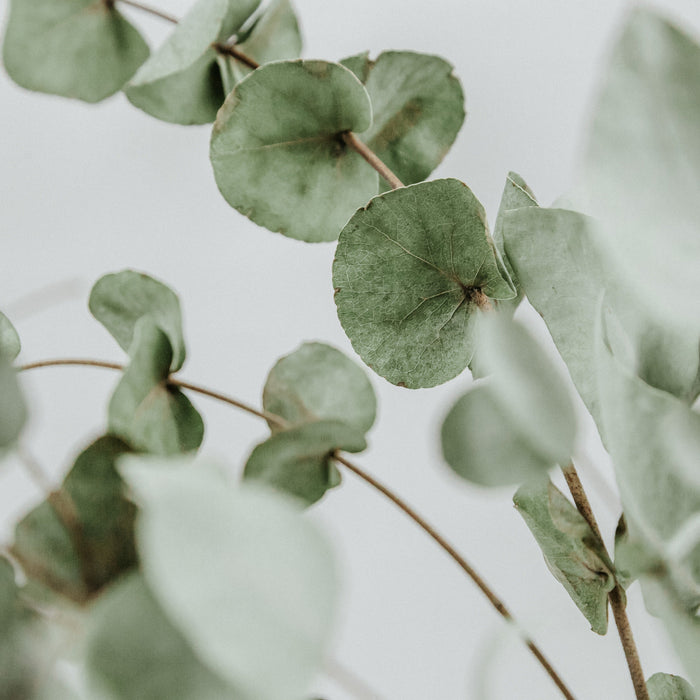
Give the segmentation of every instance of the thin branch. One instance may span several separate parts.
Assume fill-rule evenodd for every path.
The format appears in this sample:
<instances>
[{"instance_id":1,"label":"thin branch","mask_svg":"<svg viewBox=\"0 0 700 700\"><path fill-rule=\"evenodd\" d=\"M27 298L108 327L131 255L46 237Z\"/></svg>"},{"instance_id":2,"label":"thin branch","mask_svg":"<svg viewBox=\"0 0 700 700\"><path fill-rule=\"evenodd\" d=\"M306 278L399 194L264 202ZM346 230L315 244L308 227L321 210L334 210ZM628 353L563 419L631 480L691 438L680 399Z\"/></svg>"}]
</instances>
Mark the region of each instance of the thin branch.
<instances>
[{"instance_id":1,"label":"thin branch","mask_svg":"<svg viewBox=\"0 0 700 700\"><path fill-rule=\"evenodd\" d=\"M260 67L260 63L237 48L234 44L216 43L212 45L219 53L232 56L249 67L254 70Z\"/></svg>"},{"instance_id":2,"label":"thin branch","mask_svg":"<svg viewBox=\"0 0 700 700\"><path fill-rule=\"evenodd\" d=\"M174 24L178 24L178 19L175 17L167 13L148 5L132 0L106 0L108 5L113 5L115 1L117 1L127 5L158 17Z\"/></svg>"},{"instance_id":3,"label":"thin branch","mask_svg":"<svg viewBox=\"0 0 700 700\"><path fill-rule=\"evenodd\" d=\"M402 182L376 154L351 131L342 132L343 141L351 148L364 158L364 160L383 177L393 190L404 187Z\"/></svg>"},{"instance_id":4,"label":"thin branch","mask_svg":"<svg viewBox=\"0 0 700 700\"><path fill-rule=\"evenodd\" d=\"M514 618L505 605L476 571L456 549L421 516L410 506L391 490L365 471L336 452L334 459L387 498L411 519L449 555L453 560L472 580L486 597L492 605L509 623L514 624ZM563 681L537 646L532 640L523 635L523 640L567 700L574 700L574 697Z\"/></svg>"},{"instance_id":5,"label":"thin branch","mask_svg":"<svg viewBox=\"0 0 700 700\"><path fill-rule=\"evenodd\" d=\"M476 571L453 546L410 506L391 490L362 469L335 451L333 456L335 460L387 498L411 519L448 554L459 567L468 575L498 612L511 624L515 624L512 614ZM187 389L221 401L264 419L280 427L288 426L288 422L279 416L265 411L260 411L232 397L192 384L170 378L169 383L180 388ZM97 360L71 358L46 360L27 364L17 367L18 371L26 371L38 368L54 366L81 366L98 367L116 370L124 370L123 365ZM567 700L575 700L574 696L535 643L523 634L521 638Z\"/></svg>"},{"instance_id":6,"label":"thin branch","mask_svg":"<svg viewBox=\"0 0 700 700\"><path fill-rule=\"evenodd\" d=\"M6 315L14 321L26 318L68 300L83 296L83 285L81 279L73 277L47 284L24 295L6 305L4 309Z\"/></svg>"},{"instance_id":7,"label":"thin branch","mask_svg":"<svg viewBox=\"0 0 700 700\"><path fill-rule=\"evenodd\" d=\"M650 700L645 678L625 606L625 596L618 582L616 586L609 594L609 599L634 688L637 700ZM561 468L576 506L598 539L600 544L607 553L601 533L591 506L574 465L570 464Z\"/></svg>"}]
</instances>

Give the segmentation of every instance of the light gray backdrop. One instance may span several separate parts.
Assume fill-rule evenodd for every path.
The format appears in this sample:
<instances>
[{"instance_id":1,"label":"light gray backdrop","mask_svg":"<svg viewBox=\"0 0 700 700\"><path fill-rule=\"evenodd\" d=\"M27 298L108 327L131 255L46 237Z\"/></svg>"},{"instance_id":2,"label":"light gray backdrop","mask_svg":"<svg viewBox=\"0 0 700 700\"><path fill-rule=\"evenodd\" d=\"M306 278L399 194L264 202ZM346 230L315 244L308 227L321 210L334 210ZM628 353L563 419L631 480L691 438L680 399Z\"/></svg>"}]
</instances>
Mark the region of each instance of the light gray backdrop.
<instances>
[{"instance_id":1,"label":"light gray backdrop","mask_svg":"<svg viewBox=\"0 0 700 700\"><path fill-rule=\"evenodd\" d=\"M275 360L305 340L318 339L352 352L335 315L330 276L334 246L301 244L257 227L228 207L217 191L208 160L209 127L180 127L161 123L132 107L121 94L95 107L18 89L0 74L0 307L13 317L23 339L23 361L58 356L82 356L121 360L123 355L85 308L90 285L102 274L131 266L162 278L182 295L190 351L183 376L258 404L264 377ZM454 147L435 175L462 178L483 201L493 222L506 172L513 168L524 176L545 205L569 188L590 103L606 49L629 5L622 0L349 0L296 0L305 38L305 56L335 60L359 51L404 48L439 54L453 63L466 91L468 118ZM333 538L345 578L333 658L369 681L381 697L393 700L546 699L560 697L548 679L469 580L407 518L350 475L343 485L312 511ZM536 545L511 505L511 490L488 492L462 483L442 465L437 436L442 416L471 380L466 373L443 388L410 392L371 376L380 400L380 417L370 436L371 448L358 462L395 488L450 537L500 593L541 644L581 699L634 697L613 625L607 638L597 638L546 568ZM23 378L33 411L27 440L37 457L58 479L80 448L104 429L106 400L117 378L106 370L45 369ZM236 470L267 427L244 415L198 397L194 401L207 417L207 437L202 451L223 458ZM580 468L607 534L614 532L617 504L604 488L614 480L583 415ZM644 613L638 591L632 589L629 604L646 672L679 670L660 626ZM14 460L0 465L1 540L9 537L9 524L40 495ZM700 29L700 9L694 0L676 0L665 8ZM134 11L127 12L157 43L169 25ZM318 690L332 700L354 697L330 678L319 678ZM152 0L181 16L189 0ZM521 312L541 333L543 325L530 309ZM28 294L57 283L34 298Z\"/></svg>"}]
</instances>

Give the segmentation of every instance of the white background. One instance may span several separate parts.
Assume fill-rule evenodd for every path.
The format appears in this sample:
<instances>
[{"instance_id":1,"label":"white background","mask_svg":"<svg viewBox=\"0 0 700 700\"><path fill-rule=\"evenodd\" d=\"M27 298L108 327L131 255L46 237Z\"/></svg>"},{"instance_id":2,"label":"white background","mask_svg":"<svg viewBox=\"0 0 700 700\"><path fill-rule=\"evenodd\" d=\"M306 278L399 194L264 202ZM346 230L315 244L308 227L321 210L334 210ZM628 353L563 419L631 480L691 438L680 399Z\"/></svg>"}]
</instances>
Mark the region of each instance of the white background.
<instances>
[{"instance_id":1,"label":"white background","mask_svg":"<svg viewBox=\"0 0 700 700\"><path fill-rule=\"evenodd\" d=\"M209 127L182 127L161 123L131 106L121 94L96 107L22 90L0 74L0 306L15 321L23 340L22 361L69 355L123 360L113 340L88 314L86 301L90 286L102 274L131 266L163 279L181 294L190 354L182 376L259 404L264 377L276 359L306 340L319 339L353 353L334 312L330 269L335 246L302 244L259 228L228 207L216 189L208 159ZM412 0L296 0L305 39L305 56L335 60L363 50L406 49L437 53L452 62L466 90L468 117L455 145L435 175L462 178L482 200L493 222L507 170L521 172L545 205L568 189L605 52L629 4L620 0L446 0L429 3ZM393 506L351 476L311 512L335 542L345 584L332 657L371 683L381 697L394 700L547 699L560 697L550 681L464 574ZM597 637L546 569L536 544L512 507L510 490L484 491L460 481L442 464L437 436L441 418L470 381L468 373L441 388L410 392L371 375L381 404L369 451L357 461L400 493L451 539L494 587L540 643L580 699L634 697L613 624L607 638ZM79 451L105 428L106 403L117 377L103 369L43 369L23 378L33 411L27 444L57 480ZM239 469L253 445L266 435L266 427L247 416L199 397L192 397L208 422L204 451ZM580 470L608 536L614 531L616 505L600 485L614 480L583 416ZM644 612L637 589L631 591L631 614L646 673L679 670L659 625ZM0 465L0 540L8 539L12 521L40 496L15 461ZM665 8L700 29L700 10L694 0L668 2ZM128 11L156 44L170 27L159 20ZM317 685L332 700L353 697L326 676ZM160 8L182 16L188 0L160 0ZM541 321L527 308L520 313L541 331ZM34 298L26 296L53 283L58 285Z\"/></svg>"}]
</instances>

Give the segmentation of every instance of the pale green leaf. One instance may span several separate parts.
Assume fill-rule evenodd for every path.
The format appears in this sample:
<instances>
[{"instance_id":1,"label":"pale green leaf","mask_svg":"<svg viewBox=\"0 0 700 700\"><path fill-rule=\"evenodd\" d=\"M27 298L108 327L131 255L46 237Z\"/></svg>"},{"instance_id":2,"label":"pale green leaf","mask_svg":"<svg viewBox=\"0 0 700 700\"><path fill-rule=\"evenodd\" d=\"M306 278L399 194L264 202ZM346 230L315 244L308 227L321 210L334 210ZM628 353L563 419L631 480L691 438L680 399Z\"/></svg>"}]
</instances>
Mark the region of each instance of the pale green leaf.
<instances>
[{"instance_id":1,"label":"pale green leaf","mask_svg":"<svg viewBox=\"0 0 700 700\"><path fill-rule=\"evenodd\" d=\"M228 97L217 117L212 136L210 155L218 187L230 205L260 225L294 238L311 242L334 240L352 213L377 192L377 176L374 170L342 141L341 134L346 131L365 131L371 123L371 106L367 92L351 71L337 64L320 61L284 61L262 66L239 83Z\"/></svg>"},{"instance_id":2,"label":"pale green leaf","mask_svg":"<svg viewBox=\"0 0 700 700\"><path fill-rule=\"evenodd\" d=\"M575 413L566 389L544 352L523 326L502 315L493 314L482 319L477 350L491 376L486 382L476 385L455 404L442 425L442 450L448 464L465 479L487 486L496 486L522 483L556 465L568 463L572 453L576 432Z\"/></svg>"},{"instance_id":3,"label":"pale green leaf","mask_svg":"<svg viewBox=\"0 0 700 700\"><path fill-rule=\"evenodd\" d=\"M583 164L583 184L594 214L602 218L612 255L625 259L627 269L648 302L661 308L665 314L678 316L697 330L700 325L698 318L700 239L697 229L700 218L700 198L697 193L700 182L700 90L700 47L695 40L651 9L642 7L634 9L614 47L593 112L593 120Z\"/></svg>"},{"instance_id":4,"label":"pale green leaf","mask_svg":"<svg viewBox=\"0 0 700 700\"><path fill-rule=\"evenodd\" d=\"M0 311L0 355L11 361L15 360L21 349L21 344L19 336L16 330L8 318Z\"/></svg>"},{"instance_id":5,"label":"pale green leaf","mask_svg":"<svg viewBox=\"0 0 700 700\"><path fill-rule=\"evenodd\" d=\"M608 594L616 585L612 567L598 539L580 513L548 479L539 479L528 483L518 490L513 499L517 510L522 516L541 548L550 571L563 586L589 622L593 631L602 635L607 631L608 617L607 608Z\"/></svg>"},{"instance_id":6,"label":"pale green leaf","mask_svg":"<svg viewBox=\"0 0 700 700\"><path fill-rule=\"evenodd\" d=\"M97 102L119 91L148 57L149 49L137 30L123 18L113 3L100 0L12 0L3 46L3 62L8 73L15 82L28 89L80 99L89 102Z\"/></svg>"},{"instance_id":7,"label":"pale green leaf","mask_svg":"<svg viewBox=\"0 0 700 700\"><path fill-rule=\"evenodd\" d=\"M172 348L173 357L171 371L177 371L183 366L186 353L183 335L180 305L177 295L162 283L147 275L130 270L125 270L118 273L105 275L96 282L90 294L89 307L92 314L110 333L127 353L132 346L136 324L142 318L146 316L151 318L167 336Z\"/></svg>"},{"instance_id":8,"label":"pale green leaf","mask_svg":"<svg viewBox=\"0 0 700 700\"><path fill-rule=\"evenodd\" d=\"M363 81L372 102L373 120L371 127L359 136L399 178L406 186L426 179L442 160L455 140L465 118L463 91L459 81L453 73L453 66L438 56L406 51L388 51L380 54L375 61L368 61L366 54L352 57L342 62ZM387 184L380 180L384 190L388 188Z\"/></svg>"},{"instance_id":9,"label":"pale green leaf","mask_svg":"<svg viewBox=\"0 0 700 700\"><path fill-rule=\"evenodd\" d=\"M372 427L376 416L376 399L372 386L363 370L337 349L321 343L305 343L292 353L280 359L270 371L263 392L263 406L265 410L281 417L293 425L298 425L318 420L334 420L341 421L365 433ZM279 428L274 424L269 424L273 432Z\"/></svg>"},{"instance_id":10,"label":"pale green leaf","mask_svg":"<svg viewBox=\"0 0 700 700\"><path fill-rule=\"evenodd\" d=\"M16 370L11 366L7 358L0 354L0 452L5 448L11 447L15 443L23 428L27 418L27 410L25 401L18 382Z\"/></svg>"},{"instance_id":11,"label":"pale green leaf","mask_svg":"<svg viewBox=\"0 0 700 700\"><path fill-rule=\"evenodd\" d=\"M274 0L265 9L252 28L242 40L238 40L235 45L238 50L260 64L281 60L296 58L301 54L302 40L295 12L289 0ZM253 70L234 56L219 53L217 59L221 72L225 93L228 94L236 84Z\"/></svg>"},{"instance_id":12,"label":"pale green leaf","mask_svg":"<svg viewBox=\"0 0 700 700\"><path fill-rule=\"evenodd\" d=\"M327 490L339 484L341 477L331 458L335 449L351 452L360 452L366 448L363 432L352 426L338 421L320 420L276 433L255 448L247 461L243 475L246 480L262 482L282 492L288 493L310 504L319 500Z\"/></svg>"},{"instance_id":13,"label":"pale green leaf","mask_svg":"<svg viewBox=\"0 0 700 700\"><path fill-rule=\"evenodd\" d=\"M140 511L137 527L137 540L145 578L156 600L196 654L210 669L255 700L284 700L302 696L321 663L328 638L335 600L336 580L329 546L315 528L284 497L251 487L230 487L221 476L197 464L173 470L171 462L142 461L132 457L125 459L121 471L134 492Z\"/></svg>"},{"instance_id":14,"label":"pale green leaf","mask_svg":"<svg viewBox=\"0 0 700 700\"><path fill-rule=\"evenodd\" d=\"M679 676L670 674L660 673L656 673L647 680L647 689L651 700L695 700L696 696L692 688L689 683Z\"/></svg>"},{"instance_id":15,"label":"pale green leaf","mask_svg":"<svg viewBox=\"0 0 700 700\"><path fill-rule=\"evenodd\" d=\"M435 386L452 378L466 367L473 354L477 313L477 299L488 297L496 299L510 298L515 294L511 284L500 274L483 207L464 184L455 179L445 179L402 188L377 197L353 216L341 233L333 267L333 280L339 319L355 350L370 367L390 382L411 388Z\"/></svg>"},{"instance_id":16,"label":"pale green leaf","mask_svg":"<svg viewBox=\"0 0 700 700\"><path fill-rule=\"evenodd\" d=\"M132 360L124 373L109 403L108 418L110 432L138 449L157 454L168 455L197 449L203 440L204 426L200 415L182 391L168 383L173 353L168 337L148 316L144 316L136 325L132 344L129 351Z\"/></svg>"},{"instance_id":17,"label":"pale green leaf","mask_svg":"<svg viewBox=\"0 0 700 700\"><path fill-rule=\"evenodd\" d=\"M195 700L253 700L240 692L236 691L210 670L198 659L182 635L167 618L140 575L132 574L119 582L102 596L91 611L87 628L86 651L86 667L91 693L105 700Z\"/></svg>"},{"instance_id":18,"label":"pale green leaf","mask_svg":"<svg viewBox=\"0 0 700 700\"><path fill-rule=\"evenodd\" d=\"M260 4L260 0L198 0L159 49L144 63L125 90L128 99L136 106L162 120L183 124L200 124L214 121L216 114L226 95L217 60L220 54L213 45L218 42L225 42L231 35L235 34Z\"/></svg>"}]
</instances>

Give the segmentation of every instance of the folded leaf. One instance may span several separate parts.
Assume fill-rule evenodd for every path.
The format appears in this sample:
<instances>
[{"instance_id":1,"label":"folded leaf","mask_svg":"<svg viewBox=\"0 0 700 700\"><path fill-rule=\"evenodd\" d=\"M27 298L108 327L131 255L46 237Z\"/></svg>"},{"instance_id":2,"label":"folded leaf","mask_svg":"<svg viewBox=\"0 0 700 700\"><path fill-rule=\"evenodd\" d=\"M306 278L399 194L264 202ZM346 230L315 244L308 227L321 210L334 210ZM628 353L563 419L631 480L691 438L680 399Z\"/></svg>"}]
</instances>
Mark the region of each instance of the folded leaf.
<instances>
[{"instance_id":1,"label":"folded leaf","mask_svg":"<svg viewBox=\"0 0 700 700\"><path fill-rule=\"evenodd\" d=\"M219 189L230 205L260 225L294 238L311 242L334 240L351 214L377 192L377 174L360 156L348 148L340 137L344 131L365 131L371 123L371 106L367 92L351 71L337 64L320 61L284 61L262 66L239 83L227 98L217 117L212 135L210 156Z\"/></svg>"},{"instance_id":2,"label":"folded leaf","mask_svg":"<svg viewBox=\"0 0 700 700\"><path fill-rule=\"evenodd\" d=\"M589 622L593 631L602 635L606 633L608 621L607 604L608 594L616 585L611 564L598 539L580 513L548 479L531 481L519 489L514 497L515 506L526 522L542 550L547 564L555 578L561 583Z\"/></svg>"},{"instance_id":3,"label":"folded leaf","mask_svg":"<svg viewBox=\"0 0 700 700\"><path fill-rule=\"evenodd\" d=\"M28 89L80 99L89 102L99 102L120 90L149 55L148 47L138 32L115 8L115 3L102 0L12 0L3 46L3 62L8 73L15 82Z\"/></svg>"},{"instance_id":4,"label":"folded leaf","mask_svg":"<svg viewBox=\"0 0 700 700\"><path fill-rule=\"evenodd\" d=\"M412 388L430 387L451 379L466 367L473 354L478 303L486 303L486 297L497 299L511 298L514 294L510 281L502 278L488 231L483 207L464 184L455 179L444 179L402 188L377 197L356 213L341 232L333 268L333 282L339 319L355 350L372 369L392 383Z\"/></svg>"},{"instance_id":5,"label":"folded leaf","mask_svg":"<svg viewBox=\"0 0 700 700\"><path fill-rule=\"evenodd\" d=\"M255 448L246 463L243 475L246 480L263 482L282 492L298 497L310 505L319 500L327 490L340 484L341 476L331 458L334 451L360 452L366 448L363 432L352 426L336 421L324 420L300 425L295 428L276 433Z\"/></svg>"}]
</instances>

